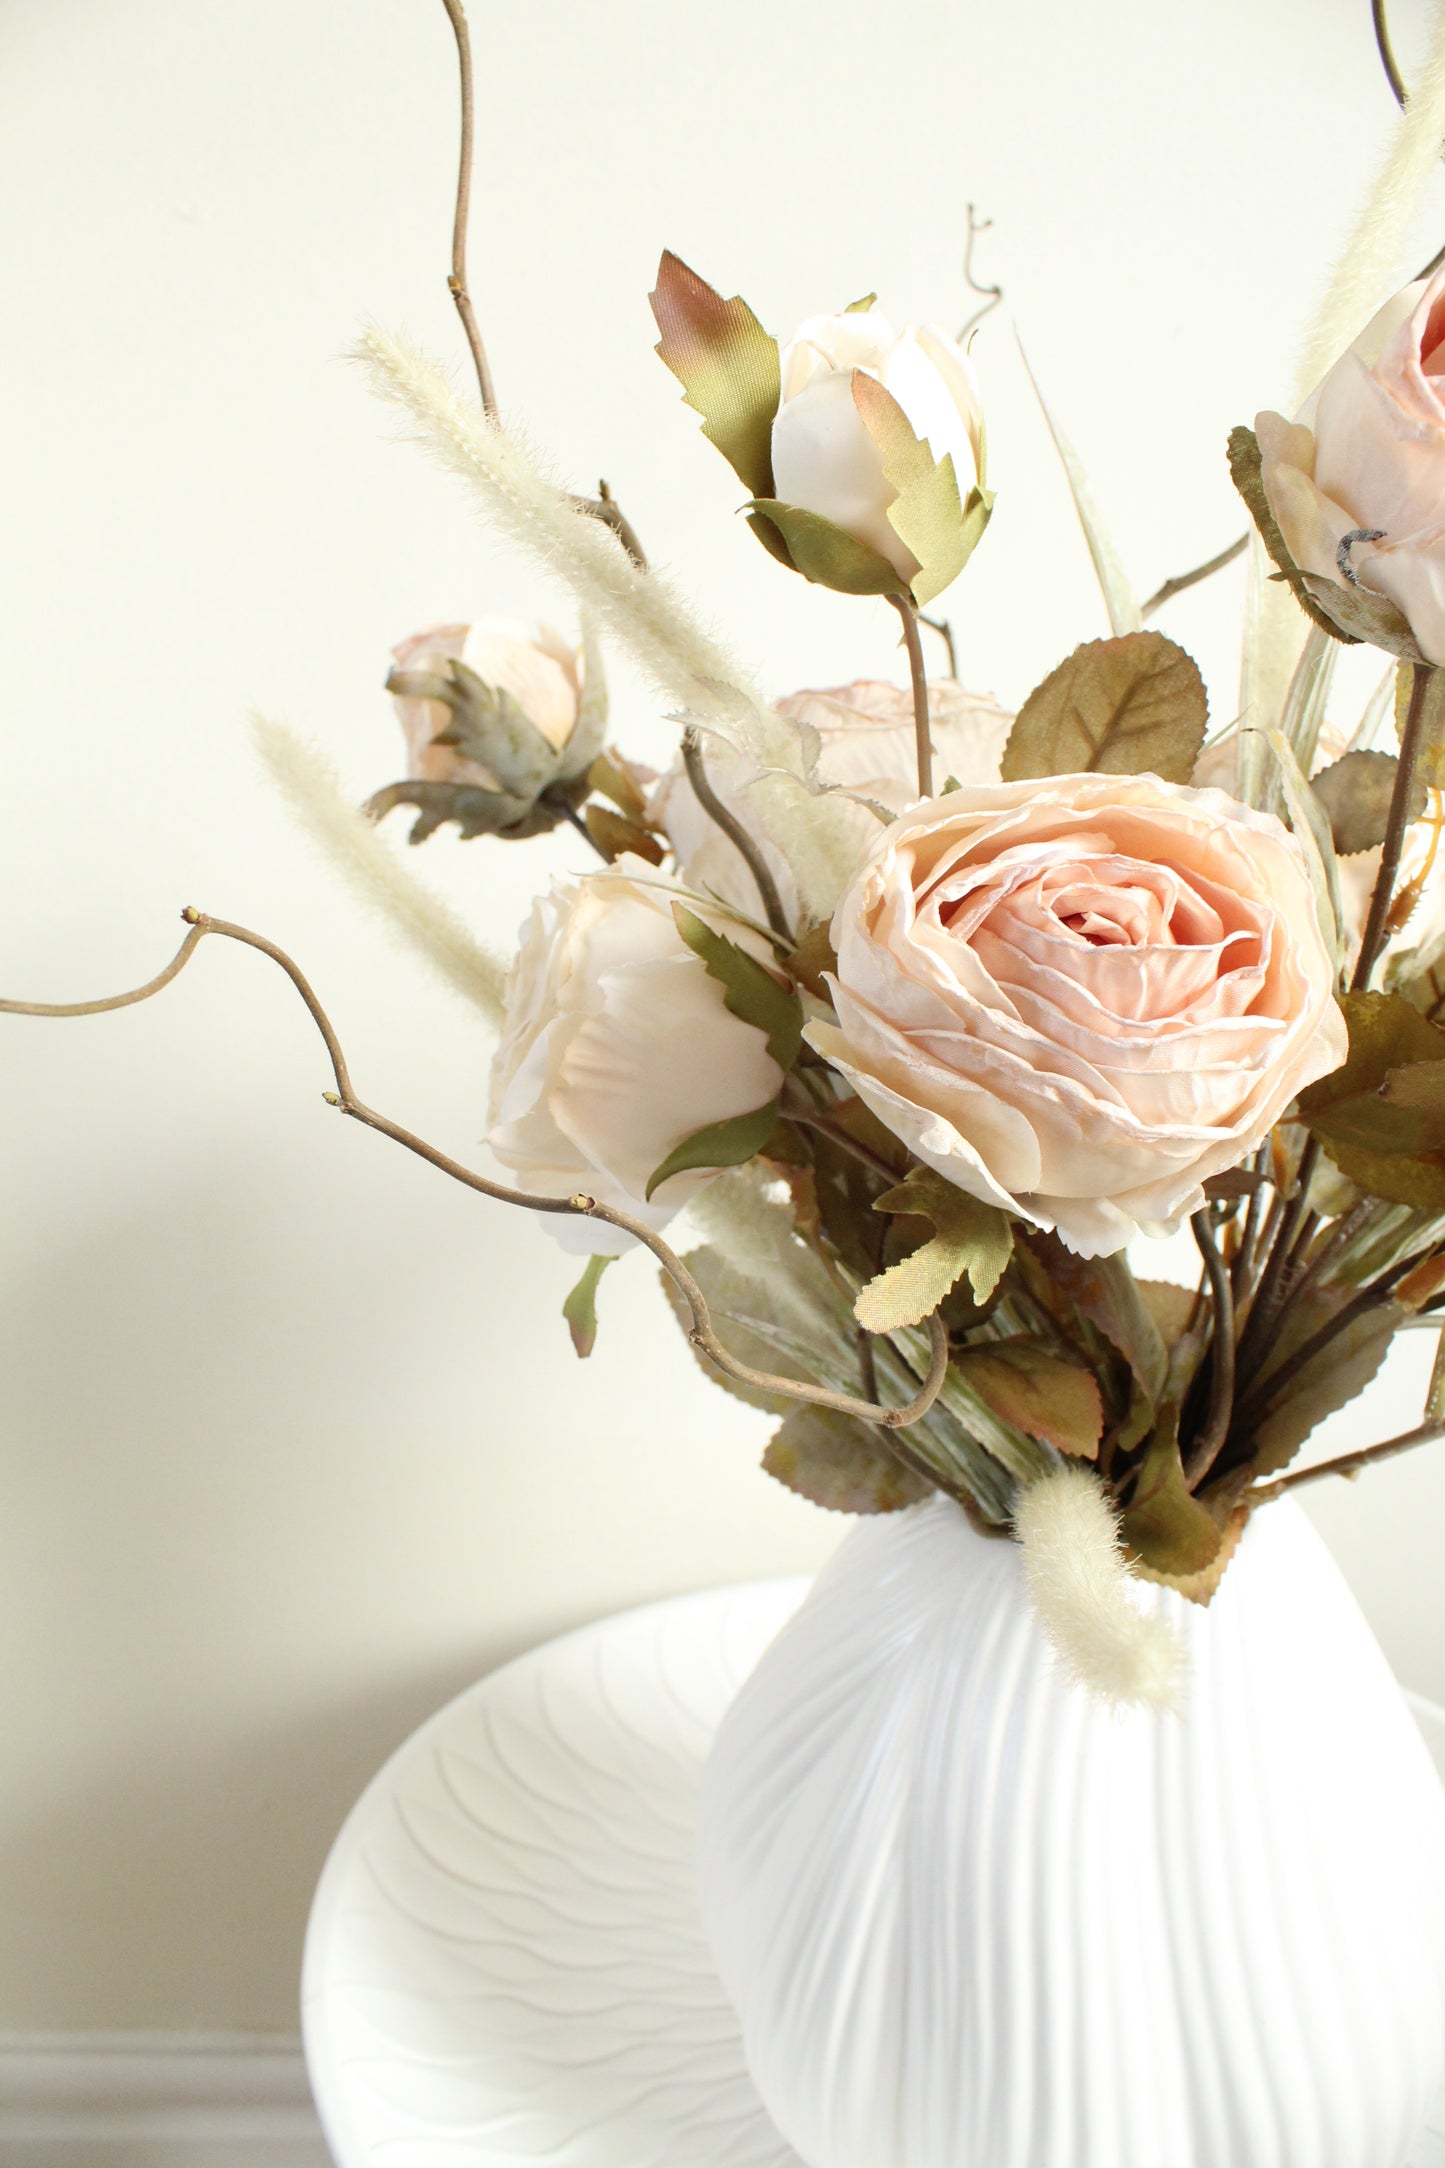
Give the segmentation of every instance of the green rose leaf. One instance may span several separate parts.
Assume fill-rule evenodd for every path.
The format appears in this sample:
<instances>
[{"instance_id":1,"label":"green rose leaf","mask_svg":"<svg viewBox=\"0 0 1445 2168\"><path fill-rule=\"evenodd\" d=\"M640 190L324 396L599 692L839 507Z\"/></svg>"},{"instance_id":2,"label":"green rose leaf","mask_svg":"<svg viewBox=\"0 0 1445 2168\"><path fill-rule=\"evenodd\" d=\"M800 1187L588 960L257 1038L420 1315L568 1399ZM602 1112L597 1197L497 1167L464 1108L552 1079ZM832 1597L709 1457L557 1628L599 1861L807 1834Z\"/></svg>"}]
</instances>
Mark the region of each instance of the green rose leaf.
<instances>
[{"instance_id":1,"label":"green rose leaf","mask_svg":"<svg viewBox=\"0 0 1445 2168\"><path fill-rule=\"evenodd\" d=\"M810 581L840 592L858 595L907 594L907 582L883 556L821 515L768 498L756 498L747 507L750 523L773 551ZM782 543L781 552L762 533L763 525L771 526Z\"/></svg>"},{"instance_id":2,"label":"green rose leaf","mask_svg":"<svg viewBox=\"0 0 1445 2168\"><path fill-rule=\"evenodd\" d=\"M930 1169L915 1169L906 1180L877 1199L874 1210L926 1219L936 1228L933 1238L869 1282L857 1297L853 1314L868 1331L879 1335L917 1324L933 1314L965 1272L976 1301L985 1302L993 1292L1012 1254L1013 1232L1007 1214L955 1188Z\"/></svg>"},{"instance_id":3,"label":"green rose leaf","mask_svg":"<svg viewBox=\"0 0 1445 2168\"><path fill-rule=\"evenodd\" d=\"M649 1177L644 1195L649 1203L660 1185L679 1173L701 1169L714 1170L743 1164L763 1149L777 1124L781 1105L776 1097L758 1109L705 1126L685 1138L664 1159Z\"/></svg>"},{"instance_id":4,"label":"green rose leaf","mask_svg":"<svg viewBox=\"0 0 1445 2168\"><path fill-rule=\"evenodd\" d=\"M802 1005L795 991L781 982L738 943L716 932L683 904L673 905L673 918L684 941L703 963L710 977L721 985L728 1011L766 1034L770 1057L785 1071L792 1070L800 1049L803 1020Z\"/></svg>"},{"instance_id":5,"label":"green rose leaf","mask_svg":"<svg viewBox=\"0 0 1445 2168\"><path fill-rule=\"evenodd\" d=\"M1379 751L1360 750L1347 753L1312 778L1310 787L1326 814L1336 852L1346 857L1382 845L1399 765L1396 757ZM1407 813L1411 820L1419 819L1426 809L1427 793L1424 781L1416 779Z\"/></svg>"},{"instance_id":6,"label":"green rose leaf","mask_svg":"<svg viewBox=\"0 0 1445 2168\"><path fill-rule=\"evenodd\" d=\"M770 1441L763 1455L762 1467L784 1486L824 1508L848 1514L876 1514L896 1511L928 1496L932 1486L889 1454L876 1426L814 1405L795 1407Z\"/></svg>"},{"instance_id":7,"label":"green rose leaf","mask_svg":"<svg viewBox=\"0 0 1445 2168\"><path fill-rule=\"evenodd\" d=\"M1151 772L1175 783L1188 783L1204 739L1208 713L1207 697L1197 665L1183 649L1158 632L1139 632L1082 644L1029 695L1012 726L1000 769L1005 782L1073 773L1133 774Z\"/></svg>"},{"instance_id":8,"label":"green rose leaf","mask_svg":"<svg viewBox=\"0 0 1445 2168\"><path fill-rule=\"evenodd\" d=\"M650 304L662 336L655 350L683 386L687 403L702 416L704 433L722 453L752 495L767 498L772 492L771 428L780 400L779 348L739 296L727 301L670 251L663 254Z\"/></svg>"},{"instance_id":9,"label":"green rose leaf","mask_svg":"<svg viewBox=\"0 0 1445 2168\"><path fill-rule=\"evenodd\" d=\"M1053 1233L1031 1232L1027 1238L1027 1252L1042 1269L1031 1280L1031 1289L1063 1320L1071 1312L1098 1333L1123 1357L1151 1411L1165 1393L1168 1375L1168 1352L1149 1290L1153 1283L1137 1281L1124 1255L1085 1259L1066 1249Z\"/></svg>"},{"instance_id":10,"label":"green rose leaf","mask_svg":"<svg viewBox=\"0 0 1445 2168\"><path fill-rule=\"evenodd\" d=\"M1340 626L1313 596L1299 567L1294 562L1269 503L1262 476L1262 457L1254 430L1239 424L1229 433L1227 453L1231 477L1252 518L1266 550L1306 615L1334 638L1355 642L1360 636Z\"/></svg>"},{"instance_id":11,"label":"green rose leaf","mask_svg":"<svg viewBox=\"0 0 1445 2168\"><path fill-rule=\"evenodd\" d=\"M1156 1574L1187 1577L1203 1573L1215 1559L1221 1547L1224 1532L1206 1507L1189 1493L1177 1439L1177 1411L1171 1407L1163 1412L1145 1451L1130 1506L1121 1519L1121 1537L1127 1549Z\"/></svg>"},{"instance_id":12,"label":"green rose leaf","mask_svg":"<svg viewBox=\"0 0 1445 2168\"><path fill-rule=\"evenodd\" d=\"M593 1352L597 1334L596 1294L603 1272L616 1259L610 1255L595 1254L589 1258L580 1278L562 1305L562 1314L568 1325L573 1346L579 1358L585 1359Z\"/></svg>"},{"instance_id":13,"label":"green rose leaf","mask_svg":"<svg viewBox=\"0 0 1445 2168\"><path fill-rule=\"evenodd\" d=\"M1279 1472L1289 1465L1301 1445L1325 1418L1357 1397L1378 1373L1395 1332L1407 1319L1406 1309L1388 1299L1346 1324L1302 1371L1288 1382L1279 1402L1254 1427L1250 1466L1255 1477ZM1295 1318L1294 1327L1275 1351L1281 1360L1327 1319L1323 1309L1311 1305ZM1351 1290L1330 1290L1330 1307L1342 1307Z\"/></svg>"},{"instance_id":14,"label":"green rose leaf","mask_svg":"<svg viewBox=\"0 0 1445 2168\"><path fill-rule=\"evenodd\" d=\"M1365 992L1340 996L1349 1032L1349 1051L1345 1064L1300 1094L1300 1117L1341 1173L1361 1190L1389 1201L1433 1211L1445 1210L1445 1031L1439 1030L1400 994Z\"/></svg>"},{"instance_id":15,"label":"green rose leaf","mask_svg":"<svg viewBox=\"0 0 1445 2168\"><path fill-rule=\"evenodd\" d=\"M1421 732L1417 771L1418 778L1425 785L1438 788L1445 787L1445 670L1434 670L1427 684L1420 727ZM1414 681L1413 669L1402 667L1396 670L1395 695L1395 719L1397 736L1402 736Z\"/></svg>"},{"instance_id":16,"label":"green rose leaf","mask_svg":"<svg viewBox=\"0 0 1445 2168\"><path fill-rule=\"evenodd\" d=\"M1019 1337L964 1349L953 1357L953 1364L997 1415L1028 1435L1067 1454L1091 1459L1097 1457L1105 1417L1098 1381L1090 1370L1060 1358L1044 1343Z\"/></svg>"}]
</instances>

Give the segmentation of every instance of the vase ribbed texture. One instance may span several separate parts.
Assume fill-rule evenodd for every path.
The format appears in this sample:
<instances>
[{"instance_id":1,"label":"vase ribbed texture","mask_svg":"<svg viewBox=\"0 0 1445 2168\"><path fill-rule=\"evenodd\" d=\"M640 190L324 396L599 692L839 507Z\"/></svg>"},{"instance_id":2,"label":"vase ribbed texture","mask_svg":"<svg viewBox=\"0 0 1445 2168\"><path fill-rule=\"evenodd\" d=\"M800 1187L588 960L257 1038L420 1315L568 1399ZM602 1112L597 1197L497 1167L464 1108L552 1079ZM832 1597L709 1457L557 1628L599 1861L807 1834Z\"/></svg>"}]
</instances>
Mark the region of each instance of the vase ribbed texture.
<instances>
[{"instance_id":1,"label":"vase ribbed texture","mask_svg":"<svg viewBox=\"0 0 1445 2168\"><path fill-rule=\"evenodd\" d=\"M1401 2168L1439 2082L1445 2026L1445 1811L1435 1770L1377 1644L1325 1548L1292 1502L1257 1513L1211 1606L1139 1583L1140 1604L1174 1619L1188 1647L1189 1677L1182 1714L1114 1713L1062 1677L1033 1616L1015 1544L978 1537L950 1501L858 1524L724 1719L702 1786L699 1847L703 1915L725 1986L741 2017L750 2071L777 2126L811 2168Z\"/></svg>"}]
</instances>

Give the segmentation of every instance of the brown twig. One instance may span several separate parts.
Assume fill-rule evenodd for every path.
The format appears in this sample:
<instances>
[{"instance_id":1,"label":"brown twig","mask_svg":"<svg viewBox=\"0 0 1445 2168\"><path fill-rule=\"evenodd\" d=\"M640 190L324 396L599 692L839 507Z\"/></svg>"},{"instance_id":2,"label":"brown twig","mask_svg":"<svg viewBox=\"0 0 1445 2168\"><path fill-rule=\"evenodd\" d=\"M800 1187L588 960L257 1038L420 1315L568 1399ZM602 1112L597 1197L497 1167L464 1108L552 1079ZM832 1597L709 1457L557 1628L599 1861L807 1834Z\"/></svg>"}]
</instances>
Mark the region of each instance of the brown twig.
<instances>
[{"instance_id":1,"label":"brown twig","mask_svg":"<svg viewBox=\"0 0 1445 2168\"><path fill-rule=\"evenodd\" d=\"M1190 1223L1208 1278L1212 1300L1212 1332L1210 1344L1210 1386L1208 1407L1204 1424L1186 1462L1186 1480L1189 1490L1196 1491L1211 1471L1228 1434L1233 1402L1235 1353L1232 1291L1229 1271L1221 1255L1207 1208L1193 1214Z\"/></svg>"},{"instance_id":2,"label":"brown twig","mask_svg":"<svg viewBox=\"0 0 1445 2168\"><path fill-rule=\"evenodd\" d=\"M490 419L497 420L498 411L493 379L468 289L466 259L474 132L474 101L469 30L461 0L442 0L455 36L458 54L461 100L461 133L458 176L452 238L451 268L447 283L461 321L474 362L483 410Z\"/></svg>"},{"instance_id":3,"label":"brown twig","mask_svg":"<svg viewBox=\"0 0 1445 2168\"><path fill-rule=\"evenodd\" d=\"M1246 533L1219 554L1189 572L1166 579L1141 607L1141 617L1146 621L1170 600L1225 568L1242 554L1248 546L1249 537Z\"/></svg>"},{"instance_id":4,"label":"brown twig","mask_svg":"<svg viewBox=\"0 0 1445 2168\"><path fill-rule=\"evenodd\" d=\"M992 219L978 219L975 205L970 202L967 207L968 226L963 263L963 276L969 290L985 298L984 303L964 324L957 335L958 343L963 344L978 326L1002 301L1004 290L1000 284L984 284L975 277L973 266L974 247L978 235L991 229Z\"/></svg>"},{"instance_id":5,"label":"brown twig","mask_svg":"<svg viewBox=\"0 0 1445 2168\"><path fill-rule=\"evenodd\" d=\"M1295 1470L1265 1485L1252 1489L1245 1494L1247 1502L1253 1507L1269 1501L1296 1487L1329 1476L1352 1477L1366 1467L1445 1436L1445 1421L1426 1421L1411 1431L1376 1445L1353 1452L1314 1466Z\"/></svg>"},{"instance_id":6,"label":"brown twig","mask_svg":"<svg viewBox=\"0 0 1445 2168\"><path fill-rule=\"evenodd\" d=\"M146 998L175 978L206 934L215 934L254 949L278 965L292 982L324 1041L336 1089L323 1095L330 1105L402 1146L468 1188L501 1202L539 1213L590 1217L619 1229L649 1249L673 1280L689 1309L693 1325L687 1335L693 1347L727 1375L754 1389L824 1407L893 1432L916 1424L934 1403L946 1376L949 1357L947 1332L937 1314L927 1322L932 1351L929 1371L918 1393L903 1406L888 1407L800 1381L752 1369L732 1355L716 1337L705 1296L682 1260L656 1232L634 1216L579 1193L567 1199L523 1192L490 1181L359 1100L337 1034L312 987L294 960L274 943L243 926L208 916L188 907L182 914L191 930L172 964L145 987L125 995L83 1004L47 1005L6 1002L0 1006L15 1013L63 1016L96 1013Z\"/></svg>"},{"instance_id":7,"label":"brown twig","mask_svg":"<svg viewBox=\"0 0 1445 2168\"><path fill-rule=\"evenodd\" d=\"M170 963L160 973L137 989L115 996L69 1004L35 1003L6 999L0 1001L0 1012L54 1018L76 1017L104 1013L144 1001L159 992L180 973L203 937L205 929L193 925Z\"/></svg>"},{"instance_id":8,"label":"brown twig","mask_svg":"<svg viewBox=\"0 0 1445 2168\"><path fill-rule=\"evenodd\" d=\"M909 661L914 711L918 785L920 798L927 799L933 795L932 753L927 685L917 614L911 602L898 594L887 597L900 616Z\"/></svg>"},{"instance_id":9,"label":"brown twig","mask_svg":"<svg viewBox=\"0 0 1445 2168\"><path fill-rule=\"evenodd\" d=\"M684 731L682 748L684 765L692 790L703 810L743 857L756 885L770 928L791 947L795 939L774 878L755 838L720 800L707 774L697 727L690 725Z\"/></svg>"},{"instance_id":10,"label":"brown twig","mask_svg":"<svg viewBox=\"0 0 1445 2168\"><path fill-rule=\"evenodd\" d=\"M1287 1206L1279 1199L1280 1208L1267 1249L1264 1266L1259 1277L1237 1355L1238 1376L1248 1380L1264 1359L1268 1335L1284 1296L1284 1274L1297 1237L1309 1211L1308 1194L1321 1149L1316 1139L1310 1136L1304 1146L1296 1176L1294 1192Z\"/></svg>"},{"instance_id":11,"label":"brown twig","mask_svg":"<svg viewBox=\"0 0 1445 2168\"><path fill-rule=\"evenodd\" d=\"M1433 671L1432 666L1418 664L1413 667L1410 697L1401 736L1396 777L1393 787L1381 858L1351 989L1356 992L1366 989L1387 937L1387 921L1397 879L1406 831L1410 823L1410 803L1422 744L1424 711Z\"/></svg>"}]
</instances>

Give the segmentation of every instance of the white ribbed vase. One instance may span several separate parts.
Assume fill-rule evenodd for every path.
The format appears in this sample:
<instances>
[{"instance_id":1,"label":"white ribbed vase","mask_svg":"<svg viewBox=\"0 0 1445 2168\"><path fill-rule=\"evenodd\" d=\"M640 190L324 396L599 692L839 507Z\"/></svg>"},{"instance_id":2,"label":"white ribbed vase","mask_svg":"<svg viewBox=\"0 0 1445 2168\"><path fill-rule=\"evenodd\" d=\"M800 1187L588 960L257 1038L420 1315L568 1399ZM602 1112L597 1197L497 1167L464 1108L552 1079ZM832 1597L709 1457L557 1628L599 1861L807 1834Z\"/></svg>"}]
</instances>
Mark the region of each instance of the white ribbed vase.
<instances>
[{"instance_id":1,"label":"white ribbed vase","mask_svg":"<svg viewBox=\"0 0 1445 2168\"><path fill-rule=\"evenodd\" d=\"M1141 1583L1140 1601L1175 1618L1189 1648L1190 1682L1183 1716L1114 1715L1060 1677L1024 1592L1017 1546L977 1536L948 1500L858 1525L730 1709L703 1777L699 1882L706 1926L764 2105L809 2168L1402 2168L1440 2079L1445 2025L1445 1813L1434 1767L1372 1634L1321 1541L1291 1502L1258 1512L1208 1609Z\"/></svg>"}]
</instances>

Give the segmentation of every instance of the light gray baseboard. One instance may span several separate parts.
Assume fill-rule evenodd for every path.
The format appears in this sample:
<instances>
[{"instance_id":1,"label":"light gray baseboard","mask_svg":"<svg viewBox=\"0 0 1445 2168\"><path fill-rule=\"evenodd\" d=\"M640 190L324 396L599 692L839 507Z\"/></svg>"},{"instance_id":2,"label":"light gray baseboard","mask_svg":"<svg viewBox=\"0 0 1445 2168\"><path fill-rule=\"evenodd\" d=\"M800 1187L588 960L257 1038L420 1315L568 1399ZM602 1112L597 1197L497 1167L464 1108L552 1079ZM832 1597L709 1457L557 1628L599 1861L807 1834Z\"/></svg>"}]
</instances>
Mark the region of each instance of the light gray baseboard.
<instances>
[{"instance_id":1,"label":"light gray baseboard","mask_svg":"<svg viewBox=\"0 0 1445 2168\"><path fill-rule=\"evenodd\" d=\"M0 2034L0 2159L6 2168L332 2168L310 2095L297 2037L119 2032L115 2033Z\"/></svg>"}]
</instances>

